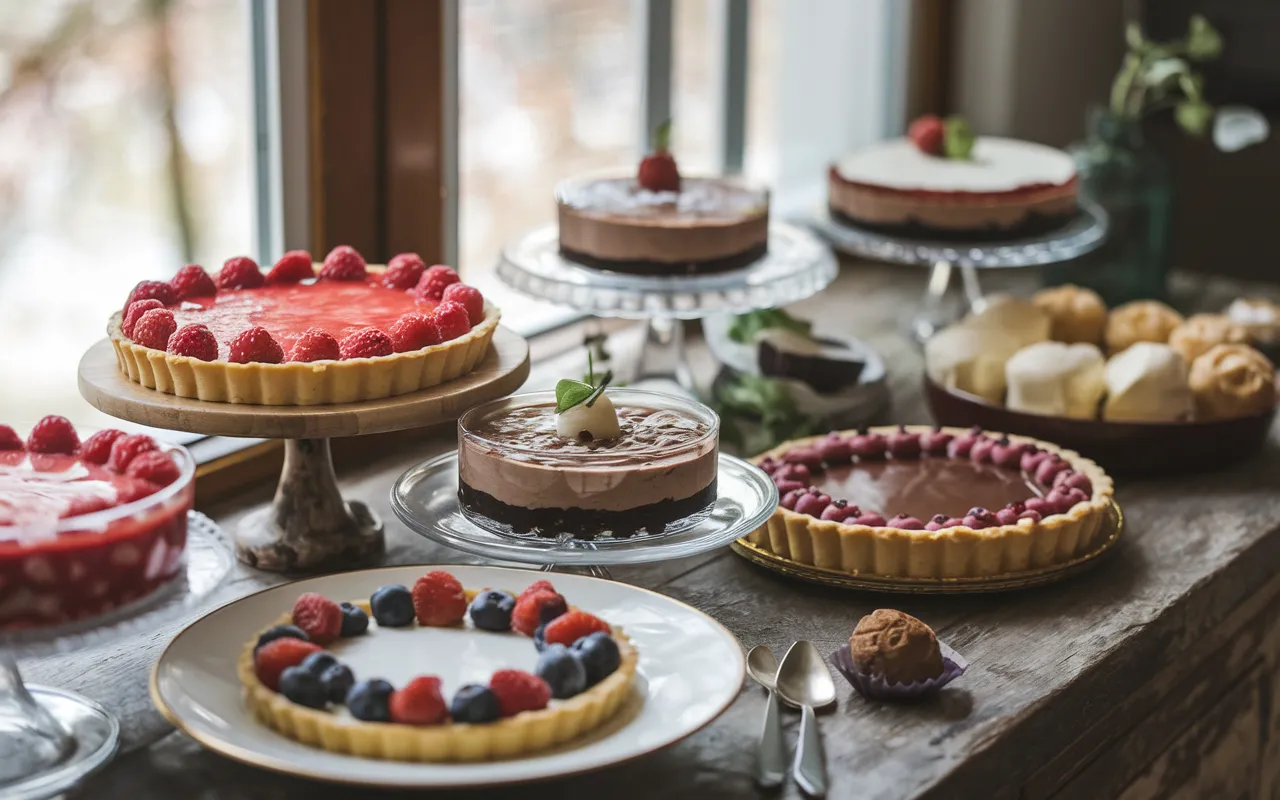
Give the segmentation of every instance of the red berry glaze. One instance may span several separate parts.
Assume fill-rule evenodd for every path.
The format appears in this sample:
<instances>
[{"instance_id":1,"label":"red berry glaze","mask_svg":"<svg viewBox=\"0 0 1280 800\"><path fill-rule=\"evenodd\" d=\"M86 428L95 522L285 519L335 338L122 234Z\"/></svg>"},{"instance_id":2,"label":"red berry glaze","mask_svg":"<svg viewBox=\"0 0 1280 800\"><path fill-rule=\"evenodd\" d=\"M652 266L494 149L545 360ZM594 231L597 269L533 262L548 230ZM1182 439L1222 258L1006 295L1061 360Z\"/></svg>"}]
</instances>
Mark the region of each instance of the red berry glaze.
<instances>
[{"instance_id":1,"label":"red berry glaze","mask_svg":"<svg viewBox=\"0 0 1280 800\"><path fill-rule=\"evenodd\" d=\"M169 283L161 281L145 280L138 283L130 292L123 308L127 310L132 303L145 299L155 299L163 306L174 305L178 300L177 293Z\"/></svg>"},{"instance_id":2,"label":"red berry glaze","mask_svg":"<svg viewBox=\"0 0 1280 800\"><path fill-rule=\"evenodd\" d=\"M467 311L470 324L474 326L484 319L484 299L481 293L473 287L458 283L454 283L445 288L442 298L443 302L456 302L462 305Z\"/></svg>"},{"instance_id":3,"label":"red berry glaze","mask_svg":"<svg viewBox=\"0 0 1280 800\"><path fill-rule=\"evenodd\" d=\"M497 698L502 716L509 717L525 711L536 711L546 707L551 697L550 686L541 677L519 670L507 669L496 671L491 677L489 687Z\"/></svg>"},{"instance_id":4,"label":"red berry glaze","mask_svg":"<svg viewBox=\"0 0 1280 800\"><path fill-rule=\"evenodd\" d=\"M422 258L416 253L402 253L393 257L388 263L387 268L381 276L380 283L388 288L407 290L414 288L417 284L426 270L426 265Z\"/></svg>"},{"instance_id":5,"label":"red berry glaze","mask_svg":"<svg viewBox=\"0 0 1280 800\"><path fill-rule=\"evenodd\" d=\"M391 355L394 351L394 345L390 336L376 328L368 327L357 331L344 338L339 345L340 357L344 360L360 358L368 358Z\"/></svg>"},{"instance_id":6,"label":"red berry glaze","mask_svg":"<svg viewBox=\"0 0 1280 800\"><path fill-rule=\"evenodd\" d=\"M183 266L169 282L175 292L177 301L198 297L211 297L216 295L217 288L213 280L201 266L194 264Z\"/></svg>"},{"instance_id":7,"label":"red berry glaze","mask_svg":"<svg viewBox=\"0 0 1280 800\"><path fill-rule=\"evenodd\" d=\"M129 305L123 317L121 327L124 335L133 340L137 321L145 312L155 309L163 309L164 305L160 301L149 298L135 301Z\"/></svg>"},{"instance_id":8,"label":"red berry glaze","mask_svg":"<svg viewBox=\"0 0 1280 800\"><path fill-rule=\"evenodd\" d=\"M558 644L571 645L582 637L598 632L610 632L610 626L602 620L584 611L570 611L547 623L545 631L545 640L547 644Z\"/></svg>"},{"instance_id":9,"label":"red berry glaze","mask_svg":"<svg viewBox=\"0 0 1280 800\"><path fill-rule=\"evenodd\" d=\"M299 665L308 655L323 650L317 643L287 637L274 640L259 648L254 656L254 667L257 678L266 686L274 691L278 691L279 678L285 669Z\"/></svg>"},{"instance_id":10,"label":"red berry glaze","mask_svg":"<svg viewBox=\"0 0 1280 800\"><path fill-rule=\"evenodd\" d=\"M314 327L306 330L290 350L287 360L291 362L311 362L325 360L339 360L341 357L339 344L335 338L323 330Z\"/></svg>"},{"instance_id":11,"label":"red berry glaze","mask_svg":"<svg viewBox=\"0 0 1280 800\"><path fill-rule=\"evenodd\" d=\"M67 418L56 415L48 415L36 423L29 434L26 447L27 452L41 454L74 454L80 445L80 441L73 425Z\"/></svg>"},{"instance_id":12,"label":"red berry glaze","mask_svg":"<svg viewBox=\"0 0 1280 800\"><path fill-rule=\"evenodd\" d=\"M360 281L365 279L367 275L366 263L363 257L353 247L346 245L339 245L331 250L324 260L319 276L321 280Z\"/></svg>"},{"instance_id":13,"label":"red berry glaze","mask_svg":"<svg viewBox=\"0 0 1280 800\"><path fill-rule=\"evenodd\" d=\"M159 450L151 450L137 454L129 463L126 472L128 476L144 480L158 487L164 487L179 479L181 473L179 468L168 454Z\"/></svg>"},{"instance_id":14,"label":"red berry glaze","mask_svg":"<svg viewBox=\"0 0 1280 800\"><path fill-rule=\"evenodd\" d=\"M338 604L317 593L309 592L299 596L292 610L292 623L304 631L313 642L325 644L337 639L340 635L342 623L342 612Z\"/></svg>"},{"instance_id":15,"label":"red berry glaze","mask_svg":"<svg viewBox=\"0 0 1280 800\"><path fill-rule=\"evenodd\" d=\"M170 354L194 358L201 361L215 361L218 356L218 343L215 336L206 326L199 324L191 324L178 329L169 339L167 349Z\"/></svg>"},{"instance_id":16,"label":"red berry glaze","mask_svg":"<svg viewBox=\"0 0 1280 800\"><path fill-rule=\"evenodd\" d=\"M141 346L158 350L166 350L170 338L177 331L177 325L172 311L165 309L151 309L142 314L134 326L133 340Z\"/></svg>"},{"instance_id":17,"label":"red berry glaze","mask_svg":"<svg viewBox=\"0 0 1280 800\"><path fill-rule=\"evenodd\" d=\"M437 570L420 577L415 583L412 589L412 595L415 612L419 624L427 626L448 626L458 624L463 618L467 609L467 602L464 589L456 577L447 572Z\"/></svg>"},{"instance_id":18,"label":"red berry glaze","mask_svg":"<svg viewBox=\"0 0 1280 800\"><path fill-rule=\"evenodd\" d=\"M388 332L395 352L406 352L416 350L439 343L439 332L432 317L416 312L410 312L400 317L391 327Z\"/></svg>"},{"instance_id":19,"label":"red berry glaze","mask_svg":"<svg viewBox=\"0 0 1280 800\"><path fill-rule=\"evenodd\" d=\"M265 279L256 262L249 258L242 256L228 259L220 270L216 278L216 284L219 289L235 289L256 288L264 285Z\"/></svg>"},{"instance_id":20,"label":"red berry glaze","mask_svg":"<svg viewBox=\"0 0 1280 800\"><path fill-rule=\"evenodd\" d=\"M920 117L913 121L909 127L907 137L920 151L928 155L941 156L944 151L944 143L945 133L942 119L936 115L928 114Z\"/></svg>"},{"instance_id":21,"label":"red berry glaze","mask_svg":"<svg viewBox=\"0 0 1280 800\"><path fill-rule=\"evenodd\" d=\"M297 283L303 280L313 278L315 274L311 254L304 250L293 250L287 252L279 258L267 273L265 279L266 284L284 284Z\"/></svg>"},{"instance_id":22,"label":"red berry glaze","mask_svg":"<svg viewBox=\"0 0 1280 800\"><path fill-rule=\"evenodd\" d=\"M265 328L257 326L246 329L230 341L228 361L232 363L282 363L284 356L282 348Z\"/></svg>"},{"instance_id":23,"label":"red berry glaze","mask_svg":"<svg viewBox=\"0 0 1280 800\"><path fill-rule=\"evenodd\" d=\"M445 722L448 716L448 707L442 695L440 678L432 676L416 677L401 689L392 693L389 700L391 722L410 725L436 725Z\"/></svg>"},{"instance_id":24,"label":"red berry glaze","mask_svg":"<svg viewBox=\"0 0 1280 800\"><path fill-rule=\"evenodd\" d=\"M108 462L109 469L120 474L125 474L129 465L139 454L159 449L156 443L151 437L144 434L134 434L120 437L112 444Z\"/></svg>"}]
</instances>

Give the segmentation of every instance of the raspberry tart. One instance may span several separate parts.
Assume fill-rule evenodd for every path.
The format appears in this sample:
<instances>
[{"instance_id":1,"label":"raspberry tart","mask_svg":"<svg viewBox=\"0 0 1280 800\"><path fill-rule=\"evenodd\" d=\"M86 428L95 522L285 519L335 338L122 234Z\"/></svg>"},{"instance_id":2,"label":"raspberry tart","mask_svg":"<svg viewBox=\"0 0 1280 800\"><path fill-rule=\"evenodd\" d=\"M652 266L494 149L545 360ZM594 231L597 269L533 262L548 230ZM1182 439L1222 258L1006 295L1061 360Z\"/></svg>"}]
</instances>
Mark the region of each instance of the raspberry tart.
<instances>
[{"instance_id":1,"label":"raspberry tart","mask_svg":"<svg viewBox=\"0 0 1280 800\"><path fill-rule=\"evenodd\" d=\"M368 266L352 247L338 246L316 265L305 251L289 252L264 273L250 258L231 258L214 277L195 264L183 268L171 282L143 281L133 288L121 312L112 317L107 329L121 370L133 381L165 393L206 401L271 405L314 405L379 399L425 389L457 378L473 370L487 351L500 315L475 289L461 283L456 272L443 264L428 268L417 254L398 254L386 267Z\"/></svg>"},{"instance_id":2,"label":"raspberry tart","mask_svg":"<svg viewBox=\"0 0 1280 800\"><path fill-rule=\"evenodd\" d=\"M247 643L237 666L247 702L258 721L295 740L333 752L386 760L429 762L483 761L527 755L577 738L612 719L630 693L639 655L622 630L570 605L548 581L538 581L517 595L497 589L467 590L447 571L433 571L418 579L412 589L398 584L381 587L367 600L339 604L316 593L301 594L293 608Z\"/></svg>"},{"instance_id":3,"label":"raspberry tart","mask_svg":"<svg viewBox=\"0 0 1280 800\"><path fill-rule=\"evenodd\" d=\"M163 586L181 570L187 545L187 512L192 508L194 462L185 449L159 443L144 435L128 435L118 430L101 430L83 439L64 417L48 416L35 425L24 442L11 426L0 425L0 631L60 624L102 614L142 598Z\"/></svg>"},{"instance_id":4,"label":"raspberry tart","mask_svg":"<svg viewBox=\"0 0 1280 800\"><path fill-rule=\"evenodd\" d=\"M1058 446L1025 437L988 434L981 430L900 426L841 432L789 442L760 456L756 463L772 477L783 499L772 518L748 538L755 545L796 562L855 575L912 578L983 578L1056 565L1097 549L1106 536L1113 495L1113 481L1093 462Z\"/></svg>"}]
</instances>

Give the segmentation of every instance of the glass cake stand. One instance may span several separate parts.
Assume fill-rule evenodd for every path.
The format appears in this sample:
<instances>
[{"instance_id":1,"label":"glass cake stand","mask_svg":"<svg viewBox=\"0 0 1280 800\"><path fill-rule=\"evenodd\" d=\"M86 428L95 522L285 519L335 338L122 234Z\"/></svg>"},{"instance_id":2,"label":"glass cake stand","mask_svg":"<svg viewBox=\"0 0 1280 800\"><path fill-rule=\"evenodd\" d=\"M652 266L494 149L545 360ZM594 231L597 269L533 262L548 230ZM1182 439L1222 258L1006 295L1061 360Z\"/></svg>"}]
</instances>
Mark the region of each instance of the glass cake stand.
<instances>
[{"instance_id":1,"label":"glass cake stand","mask_svg":"<svg viewBox=\"0 0 1280 800\"><path fill-rule=\"evenodd\" d=\"M219 528L207 516L191 510L188 514L186 570L167 585L136 602L104 615L59 626L0 632L0 796L9 800L24 800L49 797L63 793L111 760L119 744L120 723L97 702L75 693L57 688L24 684L16 662L19 657L30 658L82 650L130 634L151 631L196 609L224 580L234 562L231 544Z\"/></svg>"},{"instance_id":2,"label":"glass cake stand","mask_svg":"<svg viewBox=\"0 0 1280 800\"><path fill-rule=\"evenodd\" d=\"M1096 204L1081 201L1079 214L1060 228L1043 235L998 242L967 242L915 239L893 236L847 224L833 218L827 209L821 209L813 225L837 250L861 257L894 263L932 267L924 295L922 309L911 322L911 331L922 342L948 322L942 304L958 266L964 294L970 310L981 311L985 306L977 270L1031 268L1075 259L1097 248L1104 242L1109 225L1106 212Z\"/></svg>"},{"instance_id":3,"label":"glass cake stand","mask_svg":"<svg viewBox=\"0 0 1280 800\"><path fill-rule=\"evenodd\" d=\"M408 469L397 481L390 492L393 511L411 530L440 543L473 555L502 561L541 565L541 569L579 572L609 578L607 566L653 562L689 556L721 547L760 527L778 507L778 491L768 476L750 463L723 453L718 456L717 498L709 514L661 535L581 540L567 535L557 538L502 533L475 525L464 516L458 504L458 455L455 450Z\"/></svg>"},{"instance_id":4,"label":"glass cake stand","mask_svg":"<svg viewBox=\"0 0 1280 800\"><path fill-rule=\"evenodd\" d=\"M762 258L742 269L702 275L647 276L613 272L579 264L560 255L557 225L548 225L528 232L504 248L496 270L503 283L528 296L597 316L648 320L648 334L638 363L628 379L669 378L688 389L693 386L684 354L680 320L700 318L709 313L738 313L784 305L809 297L825 288L837 275L838 265L829 247L810 232L793 224L772 222L769 229L769 250Z\"/></svg>"}]
</instances>

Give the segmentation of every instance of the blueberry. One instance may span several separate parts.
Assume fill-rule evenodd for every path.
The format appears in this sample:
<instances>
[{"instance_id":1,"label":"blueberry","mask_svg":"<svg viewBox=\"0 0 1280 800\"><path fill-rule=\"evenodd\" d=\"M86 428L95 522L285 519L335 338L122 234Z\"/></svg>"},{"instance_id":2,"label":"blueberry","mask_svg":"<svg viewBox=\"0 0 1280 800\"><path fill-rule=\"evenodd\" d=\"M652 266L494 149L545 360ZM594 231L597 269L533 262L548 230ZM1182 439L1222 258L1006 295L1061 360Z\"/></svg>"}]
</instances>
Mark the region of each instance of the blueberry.
<instances>
[{"instance_id":1,"label":"blueberry","mask_svg":"<svg viewBox=\"0 0 1280 800\"><path fill-rule=\"evenodd\" d=\"M355 681L354 676L350 668L344 664L335 663L323 671L320 675L321 682L324 686L329 698L332 702L339 703L343 702Z\"/></svg>"},{"instance_id":2,"label":"blueberry","mask_svg":"<svg viewBox=\"0 0 1280 800\"><path fill-rule=\"evenodd\" d=\"M319 677L330 667L338 663L336 658L330 653L326 651L314 652L306 656L299 666L303 669L318 677Z\"/></svg>"},{"instance_id":3,"label":"blueberry","mask_svg":"<svg viewBox=\"0 0 1280 800\"><path fill-rule=\"evenodd\" d=\"M556 595L553 599L541 605L539 611L540 621L545 624L568 612L567 603L563 596Z\"/></svg>"},{"instance_id":4,"label":"blueberry","mask_svg":"<svg viewBox=\"0 0 1280 800\"><path fill-rule=\"evenodd\" d=\"M363 721L378 722L390 722L389 700L394 689L390 683L381 679L371 679L354 684L345 697L345 703L352 716Z\"/></svg>"},{"instance_id":5,"label":"blueberry","mask_svg":"<svg viewBox=\"0 0 1280 800\"><path fill-rule=\"evenodd\" d=\"M500 718L500 707L496 695L487 687L476 684L467 684L458 689L451 702L450 714L454 722L475 724L492 722Z\"/></svg>"},{"instance_id":6,"label":"blueberry","mask_svg":"<svg viewBox=\"0 0 1280 800\"><path fill-rule=\"evenodd\" d=\"M371 603L374 619L383 627L401 627L409 625L414 621L415 617L412 595L409 589L402 585L388 585L380 588L372 594Z\"/></svg>"},{"instance_id":7,"label":"blueberry","mask_svg":"<svg viewBox=\"0 0 1280 800\"><path fill-rule=\"evenodd\" d=\"M293 625L277 625L263 632L259 637L255 646L255 651L270 642L282 638L295 638L304 641L309 641L309 636L301 629Z\"/></svg>"},{"instance_id":8,"label":"blueberry","mask_svg":"<svg viewBox=\"0 0 1280 800\"><path fill-rule=\"evenodd\" d=\"M285 668L279 679L279 690L290 701L310 708L323 709L327 706L328 696L320 679L313 673L300 666Z\"/></svg>"},{"instance_id":9,"label":"blueberry","mask_svg":"<svg viewBox=\"0 0 1280 800\"><path fill-rule=\"evenodd\" d=\"M550 685L553 698L566 699L574 696L585 690L587 681L587 670L577 654L560 644L552 644L543 651L536 664L535 673Z\"/></svg>"},{"instance_id":10,"label":"blueberry","mask_svg":"<svg viewBox=\"0 0 1280 800\"><path fill-rule=\"evenodd\" d=\"M513 595L499 590L487 589L477 594L469 607L469 614L476 627L483 630L502 632L510 630L512 613L514 609L516 600Z\"/></svg>"},{"instance_id":11,"label":"blueberry","mask_svg":"<svg viewBox=\"0 0 1280 800\"><path fill-rule=\"evenodd\" d=\"M537 628L532 638L536 650L540 653L546 649L547 645L545 639L546 624L544 623Z\"/></svg>"},{"instance_id":12,"label":"blueberry","mask_svg":"<svg viewBox=\"0 0 1280 800\"><path fill-rule=\"evenodd\" d=\"M368 616L362 609L348 602L344 602L339 605L342 613L342 620L340 633L341 637L351 637L363 634L367 631L369 620Z\"/></svg>"},{"instance_id":13,"label":"blueberry","mask_svg":"<svg viewBox=\"0 0 1280 800\"><path fill-rule=\"evenodd\" d=\"M621 658L618 645L608 633L596 632L579 639L572 645L572 650L576 653L586 669L588 686L594 685L612 673L619 667Z\"/></svg>"}]
</instances>

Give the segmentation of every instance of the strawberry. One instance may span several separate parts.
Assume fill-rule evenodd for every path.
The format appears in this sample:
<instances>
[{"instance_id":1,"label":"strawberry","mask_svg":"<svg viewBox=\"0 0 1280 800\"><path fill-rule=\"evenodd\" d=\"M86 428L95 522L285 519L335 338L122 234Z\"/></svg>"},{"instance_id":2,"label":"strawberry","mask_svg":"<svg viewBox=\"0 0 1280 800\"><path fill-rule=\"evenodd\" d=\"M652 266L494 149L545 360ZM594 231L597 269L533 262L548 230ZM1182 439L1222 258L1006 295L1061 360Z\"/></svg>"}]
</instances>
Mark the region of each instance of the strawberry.
<instances>
[{"instance_id":1,"label":"strawberry","mask_svg":"<svg viewBox=\"0 0 1280 800\"><path fill-rule=\"evenodd\" d=\"M518 599L512 614L511 626L513 630L527 636L532 636L540 626L558 617L567 611L567 603L561 595L548 588L530 593L528 589Z\"/></svg>"},{"instance_id":2,"label":"strawberry","mask_svg":"<svg viewBox=\"0 0 1280 800\"><path fill-rule=\"evenodd\" d=\"M123 334L130 339L134 338L134 332L137 321L143 314L150 310L164 308L163 304L155 299L150 298L134 301L128 306L123 317L121 326Z\"/></svg>"},{"instance_id":3,"label":"strawberry","mask_svg":"<svg viewBox=\"0 0 1280 800\"><path fill-rule=\"evenodd\" d=\"M681 178L675 161L669 150L671 122L669 120L658 126L654 134L654 151L643 159L638 168L637 181L641 188L653 192L679 192L681 187Z\"/></svg>"},{"instance_id":4,"label":"strawberry","mask_svg":"<svg viewBox=\"0 0 1280 800\"><path fill-rule=\"evenodd\" d=\"M440 342L450 341L466 334L471 328L470 318L465 307L458 303L451 301L444 301L432 313L432 318L438 331Z\"/></svg>"},{"instance_id":5,"label":"strawberry","mask_svg":"<svg viewBox=\"0 0 1280 800\"><path fill-rule=\"evenodd\" d=\"M425 261L416 253L403 253L395 256L388 262L387 268L382 275L381 280L382 285L392 289L407 290L413 288L418 282L426 269Z\"/></svg>"},{"instance_id":6,"label":"strawberry","mask_svg":"<svg viewBox=\"0 0 1280 800\"><path fill-rule=\"evenodd\" d=\"M549 622L545 631L545 640L548 645L555 644L571 645L579 639L592 633L599 632L610 632L610 626L602 620L588 613L581 611L571 611Z\"/></svg>"},{"instance_id":7,"label":"strawberry","mask_svg":"<svg viewBox=\"0 0 1280 800\"><path fill-rule=\"evenodd\" d=\"M555 588L551 582L547 580L539 580L531 584L521 592L517 599L523 599L527 596L543 591L556 592Z\"/></svg>"},{"instance_id":8,"label":"strawberry","mask_svg":"<svg viewBox=\"0 0 1280 800\"><path fill-rule=\"evenodd\" d=\"M418 622L422 625L431 626L447 626L456 624L462 620L468 605L464 590L459 580L448 572L437 570L424 575L415 582L412 591L413 604Z\"/></svg>"},{"instance_id":9,"label":"strawberry","mask_svg":"<svg viewBox=\"0 0 1280 800\"><path fill-rule=\"evenodd\" d=\"M320 328L313 327L306 330L303 334L295 343L289 352L287 360L291 362L311 362L323 360L337 360L341 357L339 345L335 338Z\"/></svg>"},{"instance_id":10,"label":"strawberry","mask_svg":"<svg viewBox=\"0 0 1280 800\"><path fill-rule=\"evenodd\" d=\"M56 415L49 415L37 422L29 434L26 448L28 452L40 454L74 454L81 443L72 423L64 417Z\"/></svg>"},{"instance_id":11,"label":"strawberry","mask_svg":"<svg viewBox=\"0 0 1280 800\"><path fill-rule=\"evenodd\" d=\"M920 151L928 155L941 156L944 151L944 123L937 115L926 114L913 121L909 127L907 137Z\"/></svg>"},{"instance_id":12,"label":"strawberry","mask_svg":"<svg viewBox=\"0 0 1280 800\"><path fill-rule=\"evenodd\" d=\"M138 319L133 328L133 340L141 346L158 350L166 350L169 339L177 329L177 324L171 311L167 309L151 309L142 314Z\"/></svg>"},{"instance_id":13,"label":"strawberry","mask_svg":"<svg viewBox=\"0 0 1280 800\"><path fill-rule=\"evenodd\" d=\"M549 685L540 677L520 670L506 669L497 671L491 676L489 688L497 696L502 716L509 717L525 711L533 711L545 708L550 700L551 692Z\"/></svg>"},{"instance_id":14,"label":"strawberry","mask_svg":"<svg viewBox=\"0 0 1280 800\"><path fill-rule=\"evenodd\" d=\"M342 624L342 611L338 604L317 593L309 592L299 596L292 610L292 623L306 633L311 641L324 644L337 639L340 635Z\"/></svg>"},{"instance_id":15,"label":"strawberry","mask_svg":"<svg viewBox=\"0 0 1280 800\"><path fill-rule=\"evenodd\" d=\"M359 358L369 358L390 355L394 352L394 347L391 337L377 328L368 327L354 332L343 339L339 345L340 357L344 360Z\"/></svg>"},{"instance_id":16,"label":"strawberry","mask_svg":"<svg viewBox=\"0 0 1280 800\"><path fill-rule=\"evenodd\" d=\"M163 306L173 305L178 302L178 297L173 287L168 283L160 281L149 281L145 280L140 282L131 290L123 307L127 310L132 303L144 299L155 299Z\"/></svg>"},{"instance_id":17,"label":"strawberry","mask_svg":"<svg viewBox=\"0 0 1280 800\"><path fill-rule=\"evenodd\" d=\"M419 300L437 302L441 300L444 292L447 287L460 281L458 273L450 267L443 265L433 265L424 272L416 285L411 291Z\"/></svg>"},{"instance_id":18,"label":"strawberry","mask_svg":"<svg viewBox=\"0 0 1280 800\"><path fill-rule=\"evenodd\" d=\"M115 441L125 436L125 432L115 429L105 429L92 434L81 443L78 453L82 461L100 465L105 465L110 457L111 449ZM0 444L0 450L4 445Z\"/></svg>"},{"instance_id":19,"label":"strawberry","mask_svg":"<svg viewBox=\"0 0 1280 800\"><path fill-rule=\"evenodd\" d=\"M113 471L120 474L125 474L130 462L141 453L156 450L158 444L150 437L143 434L135 434L118 438L112 445L108 461L108 467Z\"/></svg>"},{"instance_id":20,"label":"strawberry","mask_svg":"<svg viewBox=\"0 0 1280 800\"><path fill-rule=\"evenodd\" d=\"M254 656L254 669L259 681L274 691L278 690L278 684L281 673L287 668L299 665L310 654L321 651L321 647L314 643L293 638L279 638L268 643L257 650Z\"/></svg>"},{"instance_id":21,"label":"strawberry","mask_svg":"<svg viewBox=\"0 0 1280 800\"><path fill-rule=\"evenodd\" d=\"M265 280L266 284L280 284L297 283L305 279L313 278L315 273L311 254L305 250L293 250L285 253L271 268L266 275Z\"/></svg>"},{"instance_id":22,"label":"strawberry","mask_svg":"<svg viewBox=\"0 0 1280 800\"><path fill-rule=\"evenodd\" d=\"M126 470L126 475L163 487L172 483L180 478L180 470L171 457L166 453L157 449L139 453L130 461Z\"/></svg>"},{"instance_id":23,"label":"strawberry","mask_svg":"<svg viewBox=\"0 0 1280 800\"><path fill-rule=\"evenodd\" d=\"M0 451L20 451L25 448L21 439L13 428L7 425L0 425Z\"/></svg>"},{"instance_id":24,"label":"strawberry","mask_svg":"<svg viewBox=\"0 0 1280 800\"><path fill-rule=\"evenodd\" d=\"M473 287L458 283L446 287L442 296L443 302L457 302L465 308L471 325L477 324L484 319L484 299L481 293Z\"/></svg>"},{"instance_id":25,"label":"strawberry","mask_svg":"<svg viewBox=\"0 0 1280 800\"><path fill-rule=\"evenodd\" d=\"M390 327L389 332L395 352L405 352L419 349L439 343L439 332L432 318L420 313L410 312L403 315Z\"/></svg>"},{"instance_id":26,"label":"strawberry","mask_svg":"<svg viewBox=\"0 0 1280 800\"><path fill-rule=\"evenodd\" d=\"M215 361L218 356L218 343L215 336L204 324L191 324L178 329L169 339L167 349L170 354L189 357L204 361Z\"/></svg>"},{"instance_id":27,"label":"strawberry","mask_svg":"<svg viewBox=\"0 0 1280 800\"><path fill-rule=\"evenodd\" d=\"M170 281L170 285L173 289L178 301L196 297L211 297L216 295L217 288L213 280L200 265L191 264L182 267Z\"/></svg>"},{"instance_id":28,"label":"strawberry","mask_svg":"<svg viewBox=\"0 0 1280 800\"><path fill-rule=\"evenodd\" d=\"M232 339L229 348L228 361L234 363L248 363L255 362L276 364L283 362L284 354L282 348L265 328L255 326L247 329Z\"/></svg>"},{"instance_id":29,"label":"strawberry","mask_svg":"<svg viewBox=\"0 0 1280 800\"><path fill-rule=\"evenodd\" d=\"M365 260L354 248L346 245L339 245L331 250L324 260L319 276L323 280L358 281L365 280L367 273Z\"/></svg>"},{"instance_id":30,"label":"strawberry","mask_svg":"<svg viewBox=\"0 0 1280 800\"><path fill-rule=\"evenodd\" d=\"M448 707L441 693L441 681L437 676L414 678L401 689L392 693L389 703L391 722L413 725L434 725L444 723L448 717Z\"/></svg>"},{"instance_id":31,"label":"strawberry","mask_svg":"<svg viewBox=\"0 0 1280 800\"><path fill-rule=\"evenodd\" d=\"M256 288L264 285L264 277L256 262L249 258L241 256L227 260L217 275L216 282L218 289L228 289Z\"/></svg>"}]
</instances>

